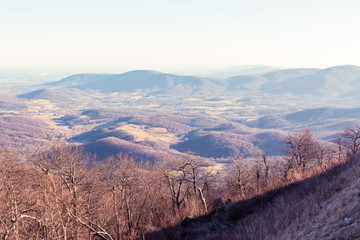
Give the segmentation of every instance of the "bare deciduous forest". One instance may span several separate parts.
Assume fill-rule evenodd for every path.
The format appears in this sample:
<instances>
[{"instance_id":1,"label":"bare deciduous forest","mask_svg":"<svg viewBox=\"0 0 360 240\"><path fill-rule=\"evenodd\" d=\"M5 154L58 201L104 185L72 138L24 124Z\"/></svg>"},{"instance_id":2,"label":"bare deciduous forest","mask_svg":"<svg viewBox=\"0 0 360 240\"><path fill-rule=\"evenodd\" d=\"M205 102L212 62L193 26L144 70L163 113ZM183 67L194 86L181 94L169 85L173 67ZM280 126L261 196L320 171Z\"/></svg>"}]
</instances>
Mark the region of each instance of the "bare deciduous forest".
<instances>
[{"instance_id":1,"label":"bare deciduous forest","mask_svg":"<svg viewBox=\"0 0 360 240\"><path fill-rule=\"evenodd\" d=\"M189 154L189 158L175 159L165 159L156 163L138 162L126 155L112 156L103 161L96 161L96 157L87 153L81 148L66 144L59 144L37 150L28 155L26 161L20 159L16 151L2 148L0 152L0 202L0 233L2 239L149 239L170 238L164 229L175 226L170 239L185 239L180 230L200 216L218 216L232 208L233 215L243 210L233 207L238 201L250 200L256 197L328 171L336 166L357 160L360 149L360 127L348 127L339 133L332 143L325 143L314 138L309 130L290 135L285 140L284 156L281 163L275 165L267 160L267 156L261 151L254 152L255 164L249 165L244 156L240 155L232 157L232 170L225 175L212 172L194 155ZM221 233L228 231L228 222L227 227L207 231ZM237 216L236 221L246 216Z\"/></svg>"}]
</instances>

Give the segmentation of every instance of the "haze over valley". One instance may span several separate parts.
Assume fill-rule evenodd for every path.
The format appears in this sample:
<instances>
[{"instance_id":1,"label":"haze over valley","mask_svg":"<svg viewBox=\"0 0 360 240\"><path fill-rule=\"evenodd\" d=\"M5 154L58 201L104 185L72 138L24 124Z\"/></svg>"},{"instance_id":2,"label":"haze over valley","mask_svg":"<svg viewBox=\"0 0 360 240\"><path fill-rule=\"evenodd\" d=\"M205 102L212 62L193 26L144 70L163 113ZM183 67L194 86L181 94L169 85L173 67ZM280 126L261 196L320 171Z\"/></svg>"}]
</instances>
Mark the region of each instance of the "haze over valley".
<instances>
[{"instance_id":1,"label":"haze over valley","mask_svg":"<svg viewBox=\"0 0 360 240\"><path fill-rule=\"evenodd\" d=\"M17 83L12 79L14 86L2 90L0 101L1 125L4 129L1 145L27 149L59 140L84 145L86 150L96 154L100 160L113 154L125 153L135 157L139 161L150 161L177 156L185 156L191 152L207 160L211 165L224 167L231 157L240 153L249 156L260 149L266 154L275 158L283 155L284 140L288 134L307 128L318 138L330 141L335 133L347 126L359 125L359 95L360 66L344 65L322 69L316 68L284 69L274 70L263 67L264 72L251 75L240 75L223 78L214 78L199 76L180 75L147 70L138 70L117 74L82 73L68 76L55 81L45 81L40 79L36 85L26 82L26 76L19 78ZM6 77L2 77L2 82L6 83ZM21 88L23 81L26 88Z\"/></svg>"}]
</instances>

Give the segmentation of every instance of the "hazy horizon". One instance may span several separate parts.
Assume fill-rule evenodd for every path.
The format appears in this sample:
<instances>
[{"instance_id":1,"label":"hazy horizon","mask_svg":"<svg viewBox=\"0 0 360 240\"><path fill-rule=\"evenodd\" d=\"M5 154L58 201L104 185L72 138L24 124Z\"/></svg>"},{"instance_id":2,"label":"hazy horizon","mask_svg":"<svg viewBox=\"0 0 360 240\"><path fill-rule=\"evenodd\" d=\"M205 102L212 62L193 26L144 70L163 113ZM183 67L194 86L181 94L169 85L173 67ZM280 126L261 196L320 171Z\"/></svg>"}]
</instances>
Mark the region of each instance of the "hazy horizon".
<instances>
[{"instance_id":1,"label":"hazy horizon","mask_svg":"<svg viewBox=\"0 0 360 240\"><path fill-rule=\"evenodd\" d=\"M0 50L0 68L48 68L111 69L153 69L157 70L182 68L182 66L205 65L227 65L232 66L257 64L270 66L291 67L325 67L348 64L360 65L360 49L357 45L360 41L358 14L360 3L354 0L346 1L285 1L279 0L270 2L263 0L249 2L243 1L189 1L173 2L158 0L149 2L144 0L132 1L71 1L51 2L43 0L31 1L15 0L0 2L0 24L2 31Z\"/></svg>"}]
</instances>

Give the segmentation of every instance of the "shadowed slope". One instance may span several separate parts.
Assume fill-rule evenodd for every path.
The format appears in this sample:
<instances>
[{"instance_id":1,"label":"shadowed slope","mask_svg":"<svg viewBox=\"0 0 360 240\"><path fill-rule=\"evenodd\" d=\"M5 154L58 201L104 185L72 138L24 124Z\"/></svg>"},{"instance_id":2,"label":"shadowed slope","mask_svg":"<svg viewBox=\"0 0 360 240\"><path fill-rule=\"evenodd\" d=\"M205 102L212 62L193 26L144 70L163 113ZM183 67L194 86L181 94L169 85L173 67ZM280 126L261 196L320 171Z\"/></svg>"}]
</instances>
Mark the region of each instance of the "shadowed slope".
<instances>
[{"instance_id":1,"label":"shadowed slope","mask_svg":"<svg viewBox=\"0 0 360 240\"><path fill-rule=\"evenodd\" d=\"M360 193L359 183L360 179L360 164L358 159L356 162L337 166L322 174L264 194L254 198L234 203L226 207L223 212L215 212L192 219L187 219L179 225L148 234L146 239L240 239L359 239L360 226L358 220L360 216L360 205L358 204Z\"/></svg>"}]
</instances>

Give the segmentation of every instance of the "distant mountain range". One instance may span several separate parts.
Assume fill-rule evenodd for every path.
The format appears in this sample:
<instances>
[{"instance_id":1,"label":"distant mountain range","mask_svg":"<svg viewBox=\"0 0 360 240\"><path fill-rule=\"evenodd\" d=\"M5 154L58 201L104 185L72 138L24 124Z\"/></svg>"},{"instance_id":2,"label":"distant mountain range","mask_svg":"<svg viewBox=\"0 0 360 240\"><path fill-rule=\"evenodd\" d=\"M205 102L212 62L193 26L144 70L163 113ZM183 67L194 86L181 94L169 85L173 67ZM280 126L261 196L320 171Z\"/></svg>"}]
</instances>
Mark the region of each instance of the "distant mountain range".
<instances>
[{"instance_id":1,"label":"distant mountain range","mask_svg":"<svg viewBox=\"0 0 360 240\"><path fill-rule=\"evenodd\" d=\"M57 87L76 88L82 90L90 89L105 92L125 92L139 90L145 90L151 93L163 94L228 93L233 93L237 91L250 92L273 95L286 94L297 96L311 95L329 97L349 97L356 96L360 89L360 66L344 65L323 69L307 68L277 70L255 75L243 75L235 76L225 79L221 79L190 76L183 76L145 70L139 70L128 72L121 74L79 74L73 75L55 82L45 84L46 87Z\"/></svg>"},{"instance_id":2,"label":"distant mountain range","mask_svg":"<svg viewBox=\"0 0 360 240\"><path fill-rule=\"evenodd\" d=\"M281 93L288 92L294 95L302 95L306 94L317 95L328 95L335 96L346 95L352 91L356 90L360 90L360 67L347 65L345 66L341 66L333 67L311 73L312 74L287 79L275 85L274 84L275 88L269 90L275 93Z\"/></svg>"},{"instance_id":3,"label":"distant mountain range","mask_svg":"<svg viewBox=\"0 0 360 240\"><path fill-rule=\"evenodd\" d=\"M255 120L244 123L249 127L265 129L280 129L286 131L299 131L305 128L309 129L318 137L328 139L332 137L334 133L341 131L348 126L360 126L360 108L351 108L329 107L324 107L320 108L316 108L303 110L288 114L278 115L267 115Z\"/></svg>"},{"instance_id":4,"label":"distant mountain range","mask_svg":"<svg viewBox=\"0 0 360 240\"><path fill-rule=\"evenodd\" d=\"M250 155L259 148L271 156L282 155L283 141L288 133L308 128L319 138L328 139L348 125L360 125L360 108L328 107L328 98L339 98L341 103L343 98L357 96L360 91L360 66L344 65L324 69L310 68L284 69L253 75L241 75L223 79L189 76L183 76L146 70L139 70L118 74L76 74L57 81L44 84L40 89L17 96L22 99L0 97L0 105L5 109L14 106L26 107L27 100L47 99L51 101L64 102L64 115L57 118L56 122L75 130L77 126L87 125L82 132L72 137L70 141L81 143L90 151L103 158L109 154L123 152L144 159L156 160L168 155L180 155L192 152L204 158L226 158L240 153ZM110 111L95 107L93 95L114 105L122 101L111 97L114 92L133 92L141 90L134 95L147 94L141 101L132 103L134 107L130 114L121 111L121 106ZM67 113L66 109L77 101L84 102L95 108L82 108L80 112ZM312 98L306 98L310 95L323 100L327 107L315 108L311 105ZM160 109L156 114L140 108L154 100L156 110ZM295 109L288 107L287 102L289 95L300 101ZM253 97L264 97L265 101L246 104L241 101ZM156 98L146 96L165 94L160 102L156 102ZM280 99L279 103L272 101L266 102L268 96ZM187 112L187 102L197 107ZM129 95L114 94L127 100ZM162 104L168 104L167 109L161 112ZM171 110L178 102L180 106L172 113ZM302 98L309 104L301 105ZM92 91L105 93L92 95ZM277 104L283 108L277 112ZM87 95L83 90L92 90ZM223 115L217 115L217 108Z\"/></svg>"},{"instance_id":5,"label":"distant mountain range","mask_svg":"<svg viewBox=\"0 0 360 240\"><path fill-rule=\"evenodd\" d=\"M274 89L278 88L281 83L293 78L305 76L310 75L320 70L321 69L286 69L284 70L279 70L260 75L242 75L228 78L228 90L260 90L266 92L272 91Z\"/></svg>"},{"instance_id":6,"label":"distant mountain range","mask_svg":"<svg viewBox=\"0 0 360 240\"><path fill-rule=\"evenodd\" d=\"M354 96L354 93L360 91L360 66L345 65L322 69L290 69L274 71L263 75L241 76L232 77L228 79L228 90L234 91L238 90L247 91L256 91L260 93L266 93L271 95L288 94L296 96L308 95L334 97L341 97Z\"/></svg>"},{"instance_id":7,"label":"distant mountain range","mask_svg":"<svg viewBox=\"0 0 360 240\"><path fill-rule=\"evenodd\" d=\"M182 76L169 74L146 70L137 70L135 71L128 72L121 74L81 74L73 75L58 81L46 84L48 86L56 86L77 88L82 90L89 89L99 90L103 92L120 92L133 91L138 89L147 90L159 93L193 93L202 92L210 90L215 90L222 86L223 82L219 80L199 77L187 76Z\"/></svg>"},{"instance_id":8,"label":"distant mountain range","mask_svg":"<svg viewBox=\"0 0 360 240\"><path fill-rule=\"evenodd\" d=\"M175 74L184 75L190 75L225 79L233 76L244 75L256 75L263 74L277 70L284 69L283 67L278 67L262 65L249 65L229 66L207 65L201 65L194 67L195 66L185 68L181 70L175 71Z\"/></svg>"}]
</instances>

